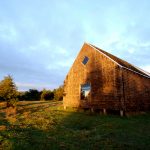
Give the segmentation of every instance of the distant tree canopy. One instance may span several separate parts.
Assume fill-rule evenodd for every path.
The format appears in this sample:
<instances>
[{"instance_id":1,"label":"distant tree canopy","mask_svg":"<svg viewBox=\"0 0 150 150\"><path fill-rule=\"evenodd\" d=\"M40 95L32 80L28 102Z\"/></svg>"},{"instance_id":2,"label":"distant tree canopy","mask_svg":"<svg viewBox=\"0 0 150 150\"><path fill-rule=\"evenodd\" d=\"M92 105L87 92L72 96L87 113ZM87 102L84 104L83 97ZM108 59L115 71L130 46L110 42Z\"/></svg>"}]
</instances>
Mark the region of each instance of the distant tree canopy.
<instances>
[{"instance_id":1,"label":"distant tree canopy","mask_svg":"<svg viewBox=\"0 0 150 150\"><path fill-rule=\"evenodd\" d=\"M34 89L29 89L29 92L27 92L27 98L33 100L40 100L40 96L41 94L38 90Z\"/></svg>"},{"instance_id":2,"label":"distant tree canopy","mask_svg":"<svg viewBox=\"0 0 150 150\"><path fill-rule=\"evenodd\" d=\"M23 100L36 101L40 100L40 98L41 92L40 92L36 89L30 89L28 90L30 91L20 92L19 96L19 100Z\"/></svg>"},{"instance_id":3,"label":"distant tree canopy","mask_svg":"<svg viewBox=\"0 0 150 150\"><path fill-rule=\"evenodd\" d=\"M4 78L0 83L0 96L1 100L5 101L7 102L7 106L15 106L18 99L18 93L17 88L14 82L13 83L13 78L9 75L5 77Z\"/></svg>"},{"instance_id":4,"label":"distant tree canopy","mask_svg":"<svg viewBox=\"0 0 150 150\"><path fill-rule=\"evenodd\" d=\"M21 92L19 92L19 97L18 95L19 100L33 101L37 100L36 101L42 100L40 101L49 100L55 100L53 99L58 100L62 100L63 98L63 86L60 86L59 88L52 90L48 90L44 89L41 91L39 91L35 89L29 89L29 91Z\"/></svg>"},{"instance_id":5,"label":"distant tree canopy","mask_svg":"<svg viewBox=\"0 0 150 150\"><path fill-rule=\"evenodd\" d=\"M54 92L50 90L43 89L42 93L41 94L41 100L53 100L54 98Z\"/></svg>"},{"instance_id":6,"label":"distant tree canopy","mask_svg":"<svg viewBox=\"0 0 150 150\"><path fill-rule=\"evenodd\" d=\"M38 89L29 89L29 91L19 92L18 93L17 88L14 82L13 83L13 78L11 76L7 76L1 81L0 82L0 101L6 101L8 105L10 105L14 106L16 104L17 100L24 101L22 100L31 101L48 100L62 100L63 98L63 86L59 86L57 89L51 90L44 89L41 91L36 90Z\"/></svg>"}]
</instances>

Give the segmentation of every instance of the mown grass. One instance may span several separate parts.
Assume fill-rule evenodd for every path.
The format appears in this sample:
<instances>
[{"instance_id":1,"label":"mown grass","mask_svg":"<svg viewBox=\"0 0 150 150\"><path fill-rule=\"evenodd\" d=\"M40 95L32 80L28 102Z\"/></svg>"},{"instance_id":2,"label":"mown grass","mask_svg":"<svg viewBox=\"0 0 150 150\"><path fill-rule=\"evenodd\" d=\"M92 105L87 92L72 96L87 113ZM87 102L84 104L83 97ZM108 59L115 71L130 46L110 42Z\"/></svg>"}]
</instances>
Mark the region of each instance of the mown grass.
<instances>
[{"instance_id":1,"label":"mown grass","mask_svg":"<svg viewBox=\"0 0 150 150\"><path fill-rule=\"evenodd\" d=\"M120 150L129 149L150 149L150 114L146 114L127 117L123 117L110 115L106 116L97 114L93 114L82 112L76 112L72 110L68 110L64 111L62 107L62 102L38 102L22 103L24 102L18 104L17 113L10 116L7 116L5 113L4 108L0 109L0 125L3 127L0 132L0 149L9 150L9 149L22 150L83 150L116 149L122 149Z\"/></svg>"}]
</instances>

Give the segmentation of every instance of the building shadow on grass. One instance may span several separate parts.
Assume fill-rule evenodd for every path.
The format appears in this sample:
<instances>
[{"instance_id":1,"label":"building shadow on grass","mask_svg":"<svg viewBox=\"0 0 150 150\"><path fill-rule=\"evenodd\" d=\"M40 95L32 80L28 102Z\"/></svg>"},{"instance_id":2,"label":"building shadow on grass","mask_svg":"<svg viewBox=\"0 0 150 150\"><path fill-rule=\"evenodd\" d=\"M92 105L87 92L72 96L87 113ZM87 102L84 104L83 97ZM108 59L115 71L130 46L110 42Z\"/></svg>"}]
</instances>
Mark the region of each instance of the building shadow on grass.
<instances>
[{"instance_id":1,"label":"building shadow on grass","mask_svg":"<svg viewBox=\"0 0 150 150\"><path fill-rule=\"evenodd\" d=\"M144 132L146 135L140 134L139 139L135 139L138 137L134 137L136 134L130 137L125 131L120 129L126 129L128 124L133 124L134 120L126 118L122 118L118 116L106 116L92 113L88 112L82 112L71 110L64 110L47 106L43 106L38 106L32 109L27 107L23 110L19 111L15 114L8 116L4 113L1 113L2 117L0 119L2 125L6 126L6 129L0 132L1 139L0 143L2 148L0 149L27 150L77 150L75 149L82 150L115 149L146 149L150 148L149 144L146 145L146 142L149 142L148 138L145 138L149 133ZM138 143L134 140L138 140L144 137L146 140ZM145 128L146 120L150 117L144 118L144 122L142 128L145 129ZM137 124L143 120L141 119L135 120L135 124ZM16 117L16 121L8 120L12 117ZM27 116L24 115L25 112L29 112ZM150 122L147 122L147 126L150 125ZM132 128L128 131L132 130Z\"/></svg>"}]
</instances>

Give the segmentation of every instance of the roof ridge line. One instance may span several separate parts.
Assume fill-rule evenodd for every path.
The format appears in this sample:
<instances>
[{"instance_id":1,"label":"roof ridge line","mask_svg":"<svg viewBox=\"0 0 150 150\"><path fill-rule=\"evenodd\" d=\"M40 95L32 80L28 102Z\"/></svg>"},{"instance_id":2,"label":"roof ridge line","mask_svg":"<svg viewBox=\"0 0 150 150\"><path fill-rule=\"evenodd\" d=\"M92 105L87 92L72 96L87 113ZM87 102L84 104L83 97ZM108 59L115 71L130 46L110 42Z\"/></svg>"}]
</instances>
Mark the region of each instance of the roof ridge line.
<instances>
[{"instance_id":1,"label":"roof ridge line","mask_svg":"<svg viewBox=\"0 0 150 150\"><path fill-rule=\"evenodd\" d=\"M88 43L85 44L87 44L96 50L100 53L101 53L112 61L118 65L122 68L123 66L111 58L107 55L100 51L95 47L92 45Z\"/></svg>"},{"instance_id":2,"label":"roof ridge line","mask_svg":"<svg viewBox=\"0 0 150 150\"><path fill-rule=\"evenodd\" d=\"M146 73L143 74L133 70L122 65L117 62L111 58L107 55L102 52L92 45L93 44L87 43L85 41L85 43L93 48L100 53L101 53L112 61L118 65L119 65L119 67L126 69L138 74L148 78L150 78L150 76L146 75L143 75ZM133 64L132 66L134 66ZM139 69L138 68L138 70L139 70Z\"/></svg>"},{"instance_id":3,"label":"roof ridge line","mask_svg":"<svg viewBox=\"0 0 150 150\"><path fill-rule=\"evenodd\" d=\"M137 67L138 66L133 65L134 67L144 73L148 76L150 76L150 73L146 71L141 68Z\"/></svg>"},{"instance_id":4,"label":"roof ridge line","mask_svg":"<svg viewBox=\"0 0 150 150\"><path fill-rule=\"evenodd\" d=\"M122 68L126 69L133 72L143 76L147 78L150 78L150 76L142 74L131 69L124 66Z\"/></svg>"}]
</instances>

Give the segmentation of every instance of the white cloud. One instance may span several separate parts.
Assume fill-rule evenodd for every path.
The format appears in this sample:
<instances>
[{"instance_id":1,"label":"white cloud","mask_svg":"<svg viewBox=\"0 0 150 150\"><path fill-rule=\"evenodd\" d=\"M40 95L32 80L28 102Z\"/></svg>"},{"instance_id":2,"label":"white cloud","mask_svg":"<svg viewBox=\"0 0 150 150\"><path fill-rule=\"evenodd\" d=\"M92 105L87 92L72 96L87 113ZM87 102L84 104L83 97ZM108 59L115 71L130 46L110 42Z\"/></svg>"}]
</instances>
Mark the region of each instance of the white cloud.
<instances>
[{"instance_id":1,"label":"white cloud","mask_svg":"<svg viewBox=\"0 0 150 150\"><path fill-rule=\"evenodd\" d=\"M2 38L4 40L12 42L17 41L19 37L19 35L17 31L13 25L1 24L0 25L0 38Z\"/></svg>"},{"instance_id":2,"label":"white cloud","mask_svg":"<svg viewBox=\"0 0 150 150\"><path fill-rule=\"evenodd\" d=\"M42 38L41 38L35 42L33 43L35 44L29 45L28 49L32 51L37 51L46 50L44 49L48 50L49 48L49 51L51 47L52 49L52 45L49 38L44 38L46 37Z\"/></svg>"},{"instance_id":3,"label":"white cloud","mask_svg":"<svg viewBox=\"0 0 150 150\"><path fill-rule=\"evenodd\" d=\"M66 55L68 54L68 52L65 48L57 46L56 47L56 51L61 54Z\"/></svg>"},{"instance_id":4,"label":"white cloud","mask_svg":"<svg viewBox=\"0 0 150 150\"><path fill-rule=\"evenodd\" d=\"M132 54L135 52L135 49L133 48L129 48L128 51L131 55Z\"/></svg>"},{"instance_id":5,"label":"white cloud","mask_svg":"<svg viewBox=\"0 0 150 150\"><path fill-rule=\"evenodd\" d=\"M35 0L31 1L27 0L23 1L12 0L14 1L9 3L5 1L0 1L0 66L0 75L9 73L9 72L15 75L16 81L21 81L20 88L40 88L48 83L55 84L55 88L62 83L67 71L71 66L84 41L90 42L95 45L109 52L138 66L144 66L144 70L149 70L150 62L149 63L150 53L149 54L150 47L150 29L149 24L150 20L147 16L150 11L149 7L150 1L145 1L144 3L135 1L130 2L129 0L123 1L109 1L109 6L107 1L98 1L95 3L89 0L85 3L78 0L76 1L63 1L58 3L57 1L40 1L36 2Z\"/></svg>"},{"instance_id":6,"label":"white cloud","mask_svg":"<svg viewBox=\"0 0 150 150\"><path fill-rule=\"evenodd\" d=\"M44 83L39 84L41 83L28 83L20 82L16 82L16 85L19 89L20 90L32 89L36 89L41 90L44 88L51 89L53 88L53 85L49 85Z\"/></svg>"}]
</instances>

